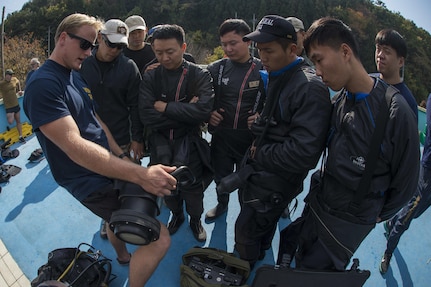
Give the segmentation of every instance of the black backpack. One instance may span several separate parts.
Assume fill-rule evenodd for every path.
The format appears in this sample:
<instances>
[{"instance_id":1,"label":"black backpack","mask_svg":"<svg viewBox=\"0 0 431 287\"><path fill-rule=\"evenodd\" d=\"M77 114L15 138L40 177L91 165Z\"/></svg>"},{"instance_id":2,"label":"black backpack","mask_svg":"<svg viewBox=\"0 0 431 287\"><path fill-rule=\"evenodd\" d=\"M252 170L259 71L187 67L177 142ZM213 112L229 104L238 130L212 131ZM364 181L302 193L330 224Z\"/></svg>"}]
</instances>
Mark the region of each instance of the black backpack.
<instances>
[{"instance_id":1,"label":"black backpack","mask_svg":"<svg viewBox=\"0 0 431 287\"><path fill-rule=\"evenodd\" d=\"M237 286L246 287L245 283L249 277L250 271L249 262L241 259L232 254L220 249L194 247L182 256L183 263L180 267L180 287L218 287Z\"/></svg>"},{"instance_id":2,"label":"black backpack","mask_svg":"<svg viewBox=\"0 0 431 287\"><path fill-rule=\"evenodd\" d=\"M38 275L31 283L31 287L36 287L50 280L55 280L64 283L68 286L73 287L107 287L109 282L111 281L111 260L103 256L99 250L95 250L93 246L82 242L77 248L62 248L51 251L48 255L48 262L40 267L38 270ZM90 247L87 251L81 251L81 245L86 245Z\"/></svg>"}]
</instances>

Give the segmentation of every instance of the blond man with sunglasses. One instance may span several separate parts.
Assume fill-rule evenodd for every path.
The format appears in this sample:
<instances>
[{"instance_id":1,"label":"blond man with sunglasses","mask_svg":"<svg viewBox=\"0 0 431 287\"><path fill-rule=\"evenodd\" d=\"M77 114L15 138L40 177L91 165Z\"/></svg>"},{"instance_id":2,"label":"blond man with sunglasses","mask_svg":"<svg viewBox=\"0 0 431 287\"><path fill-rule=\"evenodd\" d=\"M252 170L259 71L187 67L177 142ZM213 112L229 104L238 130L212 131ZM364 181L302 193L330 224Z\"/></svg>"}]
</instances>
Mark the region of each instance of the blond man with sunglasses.
<instances>
[{"instance_id":1,"label":"blond man with sunglasses","mask_svg":"<svg viewBox=\"0 0 431 287\"><path fill-rule=\"evenodd\" d=\"M97 114L91 91L88 86L77 71L81 68L82 62L88 57L102 27L101 22L92 17L82 14L72 14L63 19L57 29L55 37L55 47L50 57L33 75L29 81L24 102L24 110L31 121L35 132L48 161L55 180L91 211L109 222L112 213L119 208L118 190L114 188L115 181L120 180L157 196L171 195L171 190L176 189L176 179L168 173L176 169L172 167L157 165L147 168L133 163L126 157L120 158L123 152L114 139L109 130ZM112 231L108 228L108 237L116 252L118 262L124 264L130 261L129 280L129 287L143 287L169 248L170 238L166 227L161 223L159 239L147 245L142 245L130 256L125 243L116 237ZM112 37L108 40L113 41Z\"/></svg>"}]
</instances>

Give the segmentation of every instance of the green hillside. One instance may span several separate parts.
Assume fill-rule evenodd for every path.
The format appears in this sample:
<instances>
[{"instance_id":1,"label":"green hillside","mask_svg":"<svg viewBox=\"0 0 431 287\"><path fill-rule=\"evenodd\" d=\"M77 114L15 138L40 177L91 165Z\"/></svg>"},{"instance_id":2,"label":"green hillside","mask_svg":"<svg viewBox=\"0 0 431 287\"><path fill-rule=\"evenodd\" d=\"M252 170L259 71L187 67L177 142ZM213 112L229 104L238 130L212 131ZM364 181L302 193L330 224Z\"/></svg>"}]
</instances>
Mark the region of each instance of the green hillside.
<instances>
[{"instance_id":1,"label":"green hillside","mask_svg":"<svg viewBox=\"0 0 431 287\"><path fill-rule=\"evenodd\" d=\"M22 10L8 15L5 21L5 34L7 38L20 37L31 34L32 39L37 39L45 52L54 48L53 37L57 24L67 15L74 12L80 12L99 17L106 20L113 18L124 19L133 14L138 14L144 17L149 27L163 23L175 23L183 26L187 34L188 49L201 64L219 44L217 33L218 26L226 18L241 18L245 20L253 27L265 14L276 14L284 16L295 16L302 19L307 28L314 20L324 16L332 16L342 20L351 27L356 34L359 42L361 59L369 72L375 72L374 53L374 37L379 30L385 28L393 28L397 30L406 38L409 50L405 71L405 80L415 96L418 103L427 97L431 89L431 35L423 29L419 28L411 21L407 20L399 14L392 13L385 6L383 1L357 0L244 0L231 1L227 0L159 0L155 1L127 0L34 0L24 5Z\"/></svg>"}]
</instances>

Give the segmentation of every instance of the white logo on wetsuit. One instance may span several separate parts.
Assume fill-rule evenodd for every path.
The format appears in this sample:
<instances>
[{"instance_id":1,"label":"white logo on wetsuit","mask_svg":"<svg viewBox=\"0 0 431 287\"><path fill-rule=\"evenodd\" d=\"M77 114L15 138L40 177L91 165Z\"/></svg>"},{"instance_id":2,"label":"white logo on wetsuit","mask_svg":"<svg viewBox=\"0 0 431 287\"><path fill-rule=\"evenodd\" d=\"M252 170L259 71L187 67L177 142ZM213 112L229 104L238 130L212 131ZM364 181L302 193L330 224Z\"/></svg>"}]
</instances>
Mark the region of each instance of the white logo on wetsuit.
<instances>
[{"instance_id":1,"label":"white logo on wetsuit","mask_svg":"<svg viewBox=\"0 0 431 287\"><path fill-rule=\"evenodd\" d=\"M228 78L222 78L222 82L226 87L228 84L230 79Z\"/></svg>"},{"instance_id":2,"label":"white logo on wetsuit","mask_svg":"<svg viewBox=\"0 0 431 287\"><path fill-rule=\"evenodd\" d=\"M361 156L351 156L350 158L353 164L359 168L360 170L364 170L365 168L365 158Z\"/></svg>"}]
</instances>

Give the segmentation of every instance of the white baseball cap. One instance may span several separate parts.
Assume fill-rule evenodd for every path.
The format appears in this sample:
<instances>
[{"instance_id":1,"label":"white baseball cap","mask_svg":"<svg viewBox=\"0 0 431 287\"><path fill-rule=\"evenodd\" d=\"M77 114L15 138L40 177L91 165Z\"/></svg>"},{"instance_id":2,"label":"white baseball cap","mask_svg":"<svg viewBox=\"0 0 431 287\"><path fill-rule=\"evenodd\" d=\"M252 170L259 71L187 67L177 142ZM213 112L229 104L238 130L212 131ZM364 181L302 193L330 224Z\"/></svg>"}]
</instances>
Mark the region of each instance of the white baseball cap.
<instances>
[{"instance_id":1,"label":"white baseball cap","mask_svg":"<svg viewBox=\"0 0 431 287\"><path fill-rule=\"evenodd\" d=\"M303 22L299 19L295 17L289 17L285 19L288 20L294 27L296 32L300 31L301 30L305 30L304 27Z\"/></svg>"},{"instance_id":2,"label":"white baseball cap","mask_svg":"<svg viewBox=\"0 0 431 287\"><path fill-rule=\"evenodd\" d=\"M137 15L132 15L125 20L125 22L129 29L129 32L131 32L135 30L146 30L146 25L145 21L141 16Z\"/></svg>"},{"instance_id":3,"label":"white baseball cap","mask_svg":"<svg viewBox=\"0 0 431 287\"><path fill-rule=\"evenodd\" d=\"M128 37L129 31L127 26L125 23L118 19L110 19L104 24L105 28L100 32L105 35L106 35L109 41L113 43L123 43L127 45L128 45Z\"/></svg>"}]
</instances>

